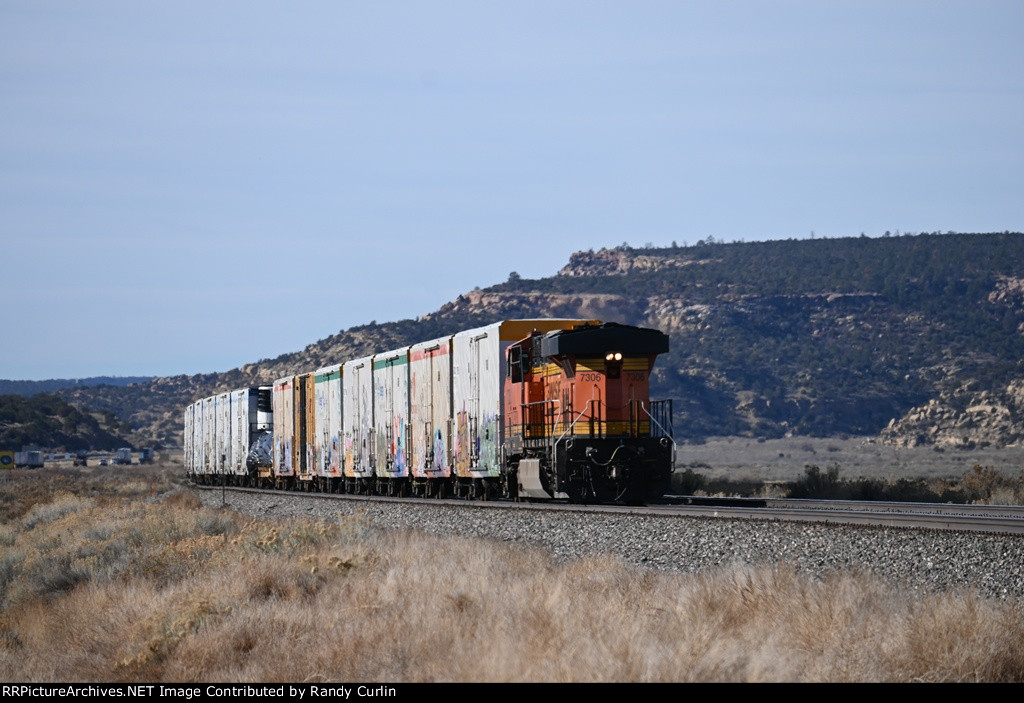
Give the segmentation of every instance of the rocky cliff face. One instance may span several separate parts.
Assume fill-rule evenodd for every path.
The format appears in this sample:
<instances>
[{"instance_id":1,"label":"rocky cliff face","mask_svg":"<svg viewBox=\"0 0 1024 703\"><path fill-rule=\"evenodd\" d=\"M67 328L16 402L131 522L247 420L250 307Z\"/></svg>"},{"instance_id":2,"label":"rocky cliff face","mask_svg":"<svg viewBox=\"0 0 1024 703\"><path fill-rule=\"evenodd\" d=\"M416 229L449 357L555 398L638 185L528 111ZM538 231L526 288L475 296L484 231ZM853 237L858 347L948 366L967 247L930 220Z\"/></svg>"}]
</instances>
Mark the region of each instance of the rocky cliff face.
<instances>
[{"instance_id":1,"label":"rocky cliff face","mask_svg":"<svg viewBox=\"0 0 1024 703\"><path fill-rule=\"evenodd\" d=\"M491 321L506 319L544 317L556 317L624 321L641 319L647 306L644 300L616 294L588 293L561 294L538 291L523 292L515 291L491 291L475 290L462 295L455 301L444 306L440 310L421 319L440 322L465 318Z\"/></svg>"},{"instance_id":2,"label":"rocky cliff face","mask_svg":"<svg viewBox=\"0 0 1024 703\"><path fill-rule=\"evenodd\" d=\"M993 391L971 389L969 384L952 391L944 391L924 404L912 409L899 419L894 419L879 435L884 442L900 446L934 445L941 447L971 448L977 446L1024 446L1024 380L1015 380L1003 388Z\"/></svg>"},{"instance_id":3,"label":"rocky cliff face","mask_svg":"<svg viewBox=\"0 0 1024 703\"><path fill-rule=\"evenodd\" d=\"M647 254L630 249L614 248L597 251L577 252L572 254L568 263L557 274L562 277L573 277L623 275L640 272L649 273L704 264L712 259L702 256L699 251L667 254Z\"/></svg>"}]
</instances>

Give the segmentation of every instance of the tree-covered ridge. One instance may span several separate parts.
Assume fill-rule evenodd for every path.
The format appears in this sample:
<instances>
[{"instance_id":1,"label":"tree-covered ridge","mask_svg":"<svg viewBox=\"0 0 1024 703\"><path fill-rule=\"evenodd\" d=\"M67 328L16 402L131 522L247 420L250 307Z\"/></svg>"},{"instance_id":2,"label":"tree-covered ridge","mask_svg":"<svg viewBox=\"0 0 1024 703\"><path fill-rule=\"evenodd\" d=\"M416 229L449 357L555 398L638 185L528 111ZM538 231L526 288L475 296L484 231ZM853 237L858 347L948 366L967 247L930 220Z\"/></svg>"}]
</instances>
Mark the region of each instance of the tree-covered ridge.
<instances>
[{"instance_id":1,"label":"tree-covered ridge","mask_svg":"<svg viewBox=\"0 0 1024 703\"><path fill-rule=\"evenodd\" d=\"M591 292L629 294L683 293L697 301L719 300L722 295L755 296L874 292L895 300L914 301L949 294L978 293L990 289L998 276L1024 277L1024 236L1020 233L954 234L871 238L867 237L739 243L700 243L691 246L654 249L619 248L597 252L577 252L557 276L539 281L519 278L485 289L490 291L533 290L539 284L553 292ZM618 274L608 264L609 259L641 262Z\"/></svg>"},{"instance_id":2,"label":"tree-covered ridge","mask_svg":"<svg viewBox=\"0 0 1024 703\"><path fill-rule=\"evenodd\" d=\"M516 278L485 290L492 294L525 294L531 292L611 294L647 302L646 323L664 328L672 337L672 350L661 362L656 391L677 399L677 430L685 437L719 434L875 434L913 407L947 389L970 383L981 389L1001 388L1024 373L1020 362L1024 357L1024 234L1004 233L930 235L725 244L709 243L660 249L618 249L576 253L558 276L535 281Z\"/></svg>"},{"instance_id":3,"label":"tree-covered ridge","mask_svg":"<svg viewBox=\"0 0 1024 703\"><path fill-rule=\"evenodd\" d=\"M155 377L117 377L103 376L77 379L52 379L40 381L27 381L0 379L0 395L16 395L29 396L41 393L52 393L66 388L87 387L92 387L104 385L115 386L124 386L151 382Z\"/></svg>"},{"instance_id":4,"label":"tree-covered ridge","mask_svg":"<svg viewBox=\"0 0 1024 703\"><path fill-rule=\"evenodd\" d=\"M127 445L121 435L128 431L111 412L91 414L82 411L52 394L39 394L31 397L12 395L0 395L0 448L17 450L26 445L42 446L50 449L79 450L107 450Z\"/></svg>"},{"instance_id":5,"label":"tree-covered ridge","mask_svg":"<svg viewBox=\"0 0 1024 703\"><path fill-rule=\"evenodd\" d=\"M709 240L689 246L608 249L575 253L557 276L532 281L513 274L506 283L469 291L422 318L353 327L312 343L301 351L249 363L224 373L163 378L131 386L63 389L59 396L79 407L113 412L132 428L133 444L180 445L181 409L196 398L235 388L272 383L277 378L465 330L501 319L543 317L599 319L660 328L671 336L671 351L659 359L651 388L655 397L675 399L677 436L684 440L717 435L877 435L898 418L946 418L983 401L993 417L1016 417L1023 400L1004 397L1024 375L1024 233L930 235L726 243ZM1023 432L1003 430L974 412L990 441L1015 441ZM927 438L930 430L918 420L912 431ZM921 408L941 397L942 413ZM958 428L972 426L955 418ZM889 435L905 425L897 422Z\"/></svg>"}]
</instances>

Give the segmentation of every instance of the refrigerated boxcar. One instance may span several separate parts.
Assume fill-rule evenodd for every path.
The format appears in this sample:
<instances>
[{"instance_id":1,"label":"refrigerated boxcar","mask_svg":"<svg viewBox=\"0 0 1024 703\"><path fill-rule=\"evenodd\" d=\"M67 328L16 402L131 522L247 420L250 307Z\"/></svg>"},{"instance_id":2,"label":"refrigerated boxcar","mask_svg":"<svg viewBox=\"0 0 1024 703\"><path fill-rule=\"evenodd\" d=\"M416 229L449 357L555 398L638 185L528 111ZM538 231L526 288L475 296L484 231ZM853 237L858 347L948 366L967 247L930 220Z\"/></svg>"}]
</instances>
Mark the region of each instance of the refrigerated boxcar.
<instances>
[{"instance_id":1,"label":"refrigerated boxcar","mask_svg":"<svg viewBox=\"0 0 1024 703\"><path fill-rule=\"evenodd\" d=\"M313 454L315 479L323 490L333 491L338 489L344 465L343 432L342 422L343 410L343 371L341 363L317 369L315 376L315 416L314 449Z\"/></svg>"},{"instance_id":2,"label":"refrigerated boxcar","mask_svg":"<svg viewBox=\"0 0 1024 703\"><path fill-rule=\"evenodd\" d=\"M430 485L429 479L447 478L451 475L452 418L452 335L416 344L409 348L410 416L411 473L415 482Z\"/></svg>"},{"instance_id":3,"label":"refrigerated boxcar","mask_svg":"<svg viewBox=\"0 0 1024 703\"><path fill-rule=\"evenodd\" d=\"M369 490L374 476L373 437L374 429L373 406L373 357L369 356L344 363L342 371L343 381L343 419L345 489L349 492L364 492Z\"/></svg>"}]
</instances>

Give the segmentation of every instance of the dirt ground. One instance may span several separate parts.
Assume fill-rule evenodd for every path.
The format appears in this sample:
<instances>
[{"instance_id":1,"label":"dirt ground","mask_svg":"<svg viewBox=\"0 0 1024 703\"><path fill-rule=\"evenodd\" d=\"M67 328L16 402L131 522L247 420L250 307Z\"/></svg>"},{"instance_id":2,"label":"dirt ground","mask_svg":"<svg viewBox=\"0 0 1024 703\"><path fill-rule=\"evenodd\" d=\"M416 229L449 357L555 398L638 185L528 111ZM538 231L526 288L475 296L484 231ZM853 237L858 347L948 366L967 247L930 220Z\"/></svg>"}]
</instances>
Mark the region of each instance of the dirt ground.
<instances>
[{"instance_id":1,"label":"dirt ground","mask_svg":"<svg viewBox=\"0 0 1024 703\"><path fill-rule=\"evenodd\" d=\"M901 448L885 445L868 438L859 437L847 439L792 438L760 441L742 437L711 438L704 444L680 444L677 449L676 468L678 472L690 468L708 478L755 479L763 481L782 481L795 479L803 475L808 465L816 465L824 469L838 464L841 478L910 479L959 478L976 465L993 468L1009 477L1020 475L1024 470L1024 447L960 449L941 450L931 447Z\"/></svg>"}]
</instances>

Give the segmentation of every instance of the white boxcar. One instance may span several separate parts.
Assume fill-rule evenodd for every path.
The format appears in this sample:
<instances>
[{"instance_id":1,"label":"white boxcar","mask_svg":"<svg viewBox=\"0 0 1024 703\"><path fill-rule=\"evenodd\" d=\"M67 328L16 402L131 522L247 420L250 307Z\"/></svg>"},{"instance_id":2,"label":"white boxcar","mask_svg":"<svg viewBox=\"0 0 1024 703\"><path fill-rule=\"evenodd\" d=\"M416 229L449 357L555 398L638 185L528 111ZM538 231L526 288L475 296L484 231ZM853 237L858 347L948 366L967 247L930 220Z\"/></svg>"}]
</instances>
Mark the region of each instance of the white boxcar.
<instances>
[{"instance_id":1,"label":"white boxcar","mask_svg":"<svg viewBox=\"0 0 1024 703\"><path fill-rule=\"evenodd\" d=\"M248 473L247 461L252 442L259 432L272 431L271 402L271 386L243 389L198 400L186 407L184 415L183 458L187 473L212 475L223 472L229 475L244 476Z\"/></svg>"},{"instance_id":2,"label":"white boxcar","mask_svg":"<svg viewBox=\"0 0 1024 703\"><path fill-rule=\"evenodd\" d=\"M193 431L192 435L193 447L193 474L204 474L204 429L203 416L204 400L198 400L193 405Z\"/></svg>"},{"instance_id":3,"label":"white boxcar","mask_svg":"<svg viewBox=\"0 0 1024 703\"><path fill-rule=\"evenodd\" d=\"M258 431L271 429L270 411L265 401L261 410L260 395L261 389L265 395L270 389L265 387L261 388L247 388L231 392L231 442L228 460L228 473L240 476L249 474L246 462L252 441Z\"/></svg>"},{"instance_id":4,"label":"white boxcar","mask_svg":"<svg viewBox=\"0 0 1024 703\"><path fill-rule=\"evenodd\" d=\"M250 431L249 422L249 389L234 390L229 394L230 404L229 420L230 426L230 433L226 473L236 475L246 475L245 459L248 449Z\"/></svg>"},{"instance_id":5,"label":"white boxcar","mask_svg":"<svg viewBox=\"0 0 1024 703\"><path fill-rule=\"evenodd\" d=\"M195 471L195 452L193 440L194 431L194 404L189 404L185 409L183 415L183 463L186 474L191 476Z\"/></svg>"},{"instance_id":6,"label":"white boxcar","mask_svg":"<svg viewBox=\"0 0 1024 703\"><path fill-rule=\"evenodd\" d=\"M282 477L290 477L295 475L293 444L295 438L294 425L294 388L295 378L291 376L276 380L274 384L272 400L273 406L273 423L274 445L273 467L275 476Z\"/></svg>"},{"instance_id":7,"label":"white boxcar","mask_svg":"<svg viewBox=\"0 0 1024 703\"><path fill-rule=\"evenodd\" d=\"M409 347L374 355L372 380L374 401L375 459L375 472L378 477L405 477L409 475L409 440Z\"/></svg>"},{"instance_id":8,"label":"white boxcar","mask_svg":"<svg viewBox=\"0 0 1024 703\"><path fill-rule=\"evenodd\" d=\"M342 364L337 364L317 369L315 376L315 415L314 454L315 474L322 478L341 478L344 464L342 416L343 412L343 385Z\"/></svg>"},{"instance_id":9,"label":"white boxcar","mask_svg":"<svg viewBox=\"0 0 1024 703\"><path fill-rule=\"evenodd\" d=\"M216 396L209 396L202 401L202 430L203 434L202 451L202 467L199 473L207 475L214 475L217 471L217 449Z\"/></svg>"},{"instance_id":10,"label":"white boxcar","mask_svg":"<svg viewBox=\"0 0 1024 703\"><path fill-rule=\"evenodd\" d=\"M409 370L411 473L418 478L449 477L451 472L452 406L452 336L412 345L409 350Z\"/></svg>"},{"instance_id":11,"label":"white boxcar","mask_svg":"<svg viewBox=\"0 0 1024 703\"><path fill-rule=\"evenodd\" d=\"M343 366L343 420L345 476L351 478L367 478L374 476L373 442L373 395L372 374L373 356L347 361Z\"/></svg>"},{"instance_id":12,"label":"white boxcar","mask_svg":"<svg viewBox=\"0 0 1024 703\"><path fill-rule=\"evenodd\" d=\"M596 324L594 320L548 319L503 320L487 326L458 333L453 337L453 415L454 433L453 444L455 473L460 477L491 478L500 476L502 461L500 453L503 440L502 409L502 394L506 365L505 352L510 344L527 336L535 329L541 332L572 328L586 323Z\"/></svg>"},{"instance_id":13,"label":"white boxcar","mask_svg":"<svg viewBox=\"0 0 1024 703\"><path fill-rule=\"evenodd\" d=\"M216 456L215 465L217 474L232 473L229 464L232 448L233 418L232 393L223 393L216 396Z\"/></svg>"},{"instance_id":14,"label":"white boxcar","mask_svg":"<svg viewBox=\"0 0 1024 703\"><path fill-rule=\"evenodd\" d=\"M189 407L189 411L187 417L191 424L191 431L189 434L191 438L191 471L194 475L199 473L202 465L201 455L202 451L202 400L192 403Z\"/></svg>"}]
</instances>

